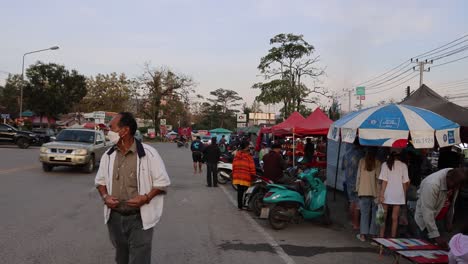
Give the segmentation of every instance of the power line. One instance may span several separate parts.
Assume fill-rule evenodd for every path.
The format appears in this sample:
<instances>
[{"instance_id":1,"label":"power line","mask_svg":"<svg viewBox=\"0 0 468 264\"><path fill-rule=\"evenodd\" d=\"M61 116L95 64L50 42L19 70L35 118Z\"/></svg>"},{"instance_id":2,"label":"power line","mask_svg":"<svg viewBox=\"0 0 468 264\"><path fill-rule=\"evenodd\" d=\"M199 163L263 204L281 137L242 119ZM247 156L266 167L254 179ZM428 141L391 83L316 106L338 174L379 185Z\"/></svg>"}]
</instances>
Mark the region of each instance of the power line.
<instances>
[{"instance_id":1,"label":"power line","mask_svg":"<svg viewBox=\"0 0 468 264\"><path fill-rule=\"evenodd\" d=\"M437 84L440 86L443 86L456 83L464 82L468 82L468 78L464 79L460 79L462 80L453 81L444 83Z\"/></svg>"},{"instance_id":2,"label":"power line","mask_svg":"<svg viewBox=\"0 0 468 264\"><path fill-rule=\"evenodd\" d=\"M386 75L391 72L397 70L397 69L406 67L406 66L411 64L411 61L404 61L404 62L395 67L388 71L384 73L374 77L364 82L354 85L355 86L360 86L375 80Z\"/></svg>"},{"instance_id":3,"label":"power line","mask_svg":"<svg viewBox=\"0 0 468 264\"><path fill-rule=\"evenodd\" d=\"M437 51L436 52L432 52L429 54L419 57L418 58L418 59L422 59L420 58L431 56L446 50L450 49L459 45L463 43L468 42L468 39L463 40L465 41L460 42L445 48Z\"/></svg>"},{"instance_id":4,"label":"power line","mask_svg":"<svg viewBox=\"0 0 468 264\"><path fill-rule=\"evenodd\" d=\"M435 65L430 67L429 69L442 66L452 63L465 59L467 59L468 57L468 56L466 56L450 61L440 64Z\"/></svg>"},{"instance_id":5,"label":"power line","mask_svg":"<svg viewBox=\"0 0 468 264\"><path fill-rule=\"evenodd\" d=\"M415 78L418 76L418 73L415 73L411 78L407 79L400 83L396 85L386 89L379 91L367 94L367 95L371 95L380 93L391 90L395 88L400 87L402 85Z\"/></svg>"},{"instance_id":6,"label":"power line","mask_svg":"<svg viewBox=\"0 0 468 264\"><path fill-rule=\"evenodd\" d=\"M454 50L450 51L436 56L437 57L433 57L426 60L430 61L434 61L447 57L451 56L464 51L468 49L468 45L466 45Z\"/></svg>"},{"instance_id":7,"label":"power line","mask_svg":"<svg viewBox=\"0 0 468 264\"><path fill-rule=\"evenodd\" d=\"M412 74L413 68L411 68L392 78L387 81L381 83L374 86L369 87L371 88L366 87L367 90L375 90L383 87L389 85L393 84L407 77ZM387 82L397 78L403 75L408 72L410 72L410 73L392 82L388 83Z\"/></svg>"},{"instance_id":8,"label":"power line","mask_svg":"<svg viewBox=\"0 0 468 264\"><path fill-rule=\"evenodd\" d=\"M450 42L439 47L431 50L427 52L426 52L414 57L411 58L414 59L415 59L428 54L432 53L432 52L440 49L445 47L449 45L465 38L468 37L468 34L467 34L463 36Z\"/></svg>"}]
</instances>

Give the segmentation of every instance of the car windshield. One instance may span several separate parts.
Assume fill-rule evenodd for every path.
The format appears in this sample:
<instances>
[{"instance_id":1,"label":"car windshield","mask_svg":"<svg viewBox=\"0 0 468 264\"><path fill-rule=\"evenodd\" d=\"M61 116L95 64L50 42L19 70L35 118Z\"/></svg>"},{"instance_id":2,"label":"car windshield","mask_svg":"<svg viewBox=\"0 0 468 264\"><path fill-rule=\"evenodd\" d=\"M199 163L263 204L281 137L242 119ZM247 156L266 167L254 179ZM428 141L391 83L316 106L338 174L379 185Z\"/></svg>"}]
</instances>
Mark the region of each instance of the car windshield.
<instances>
[{"instance_id":1,"label":"car windshield","mask_svg":"<svg viewBox=\"0 0 468 264\"><path fill-rule=\"evenodd\" d=\"M77 142L90 143L94 143L95 137L95 132L90 131L70 130L62 130L58 135L56 139L58 141L66 141Z\"/></svg>"}]
</instances>

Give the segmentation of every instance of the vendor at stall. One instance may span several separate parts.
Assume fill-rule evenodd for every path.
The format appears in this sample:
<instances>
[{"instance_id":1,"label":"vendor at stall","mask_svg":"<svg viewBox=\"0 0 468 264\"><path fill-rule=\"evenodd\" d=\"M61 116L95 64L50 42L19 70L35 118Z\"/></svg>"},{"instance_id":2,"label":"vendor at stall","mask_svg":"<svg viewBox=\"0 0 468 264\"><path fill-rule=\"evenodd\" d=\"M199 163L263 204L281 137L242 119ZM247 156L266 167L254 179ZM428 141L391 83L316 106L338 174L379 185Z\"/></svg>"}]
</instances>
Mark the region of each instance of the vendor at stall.
<instances>
[{"instance_id":1,"label":"vendor at stall","mask_svg":"<svg viewBox=\"0 0 468 264\"><path fill-rule=\"evenodd\" d=\"M452 226L454 213L454 208L459 189L466 180L466 174L464 170L460 168L455 169L447 168L434 173L430 175L421 182L420 191L420 196L417 202L414 220L419 228L419 236L424 239L428 238L433 240L442 247L447 247L447 240L441 233L446 230L450 231Z\"/></svg>"}]
</instances>

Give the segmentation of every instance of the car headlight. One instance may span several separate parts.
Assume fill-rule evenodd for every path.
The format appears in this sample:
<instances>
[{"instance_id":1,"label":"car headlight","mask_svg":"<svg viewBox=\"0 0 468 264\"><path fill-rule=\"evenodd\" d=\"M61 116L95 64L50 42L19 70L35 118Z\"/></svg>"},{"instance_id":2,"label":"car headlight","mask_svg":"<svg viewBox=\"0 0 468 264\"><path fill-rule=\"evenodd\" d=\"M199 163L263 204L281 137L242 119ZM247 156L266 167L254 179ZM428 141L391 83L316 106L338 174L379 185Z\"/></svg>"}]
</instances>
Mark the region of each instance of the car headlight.
<instances>
[{"instance_id":1,"label":"car headlight","mask_svg":"<svg viewBox=\"0 0 468 264\"><path fill-rule=\"evenodd\" d=\"M76 149L75 152L76 155L86 155L87 153L87 149Z\"/></svg>"},{"instance_id":2,"label":"car headlight","mask_svg":"<svg viewBox=\"0 0 468 264\"><path fill-rule=\"evenodd\" d=\"M41 147L40 150L41 153L47 153L48 152L48 148L46 147Z\"/></svg>"}]
</instances>

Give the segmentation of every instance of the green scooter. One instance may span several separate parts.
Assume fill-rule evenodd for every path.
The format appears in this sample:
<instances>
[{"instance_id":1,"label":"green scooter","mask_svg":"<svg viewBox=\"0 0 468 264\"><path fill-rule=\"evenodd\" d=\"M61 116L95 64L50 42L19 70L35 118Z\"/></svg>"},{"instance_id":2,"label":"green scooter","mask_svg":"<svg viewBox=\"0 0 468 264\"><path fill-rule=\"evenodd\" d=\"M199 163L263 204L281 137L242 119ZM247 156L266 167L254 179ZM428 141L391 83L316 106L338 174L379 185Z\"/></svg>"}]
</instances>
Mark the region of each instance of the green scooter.
<instances>
[{"instance_id":1,"label":"green scooter","mask_svg":"<svg viewBox=\"0 0 468 264\"><path fill-rule=\"evenodd\" d=\"M306 220L322 217L323 223L327 225L331 223L329 209L327 205L327 190L325 185L320 179L316 178L318 171L317 169L308 169L298 175L299 180L291 185L285 185L271 184L266 186L268 190L263 199L264 204L268 206L269 210L268 215L269 222L274 229L278 230L286 228L289 223L294 221L298 223L303 219Z\"/></svg>"}]
</instances>

